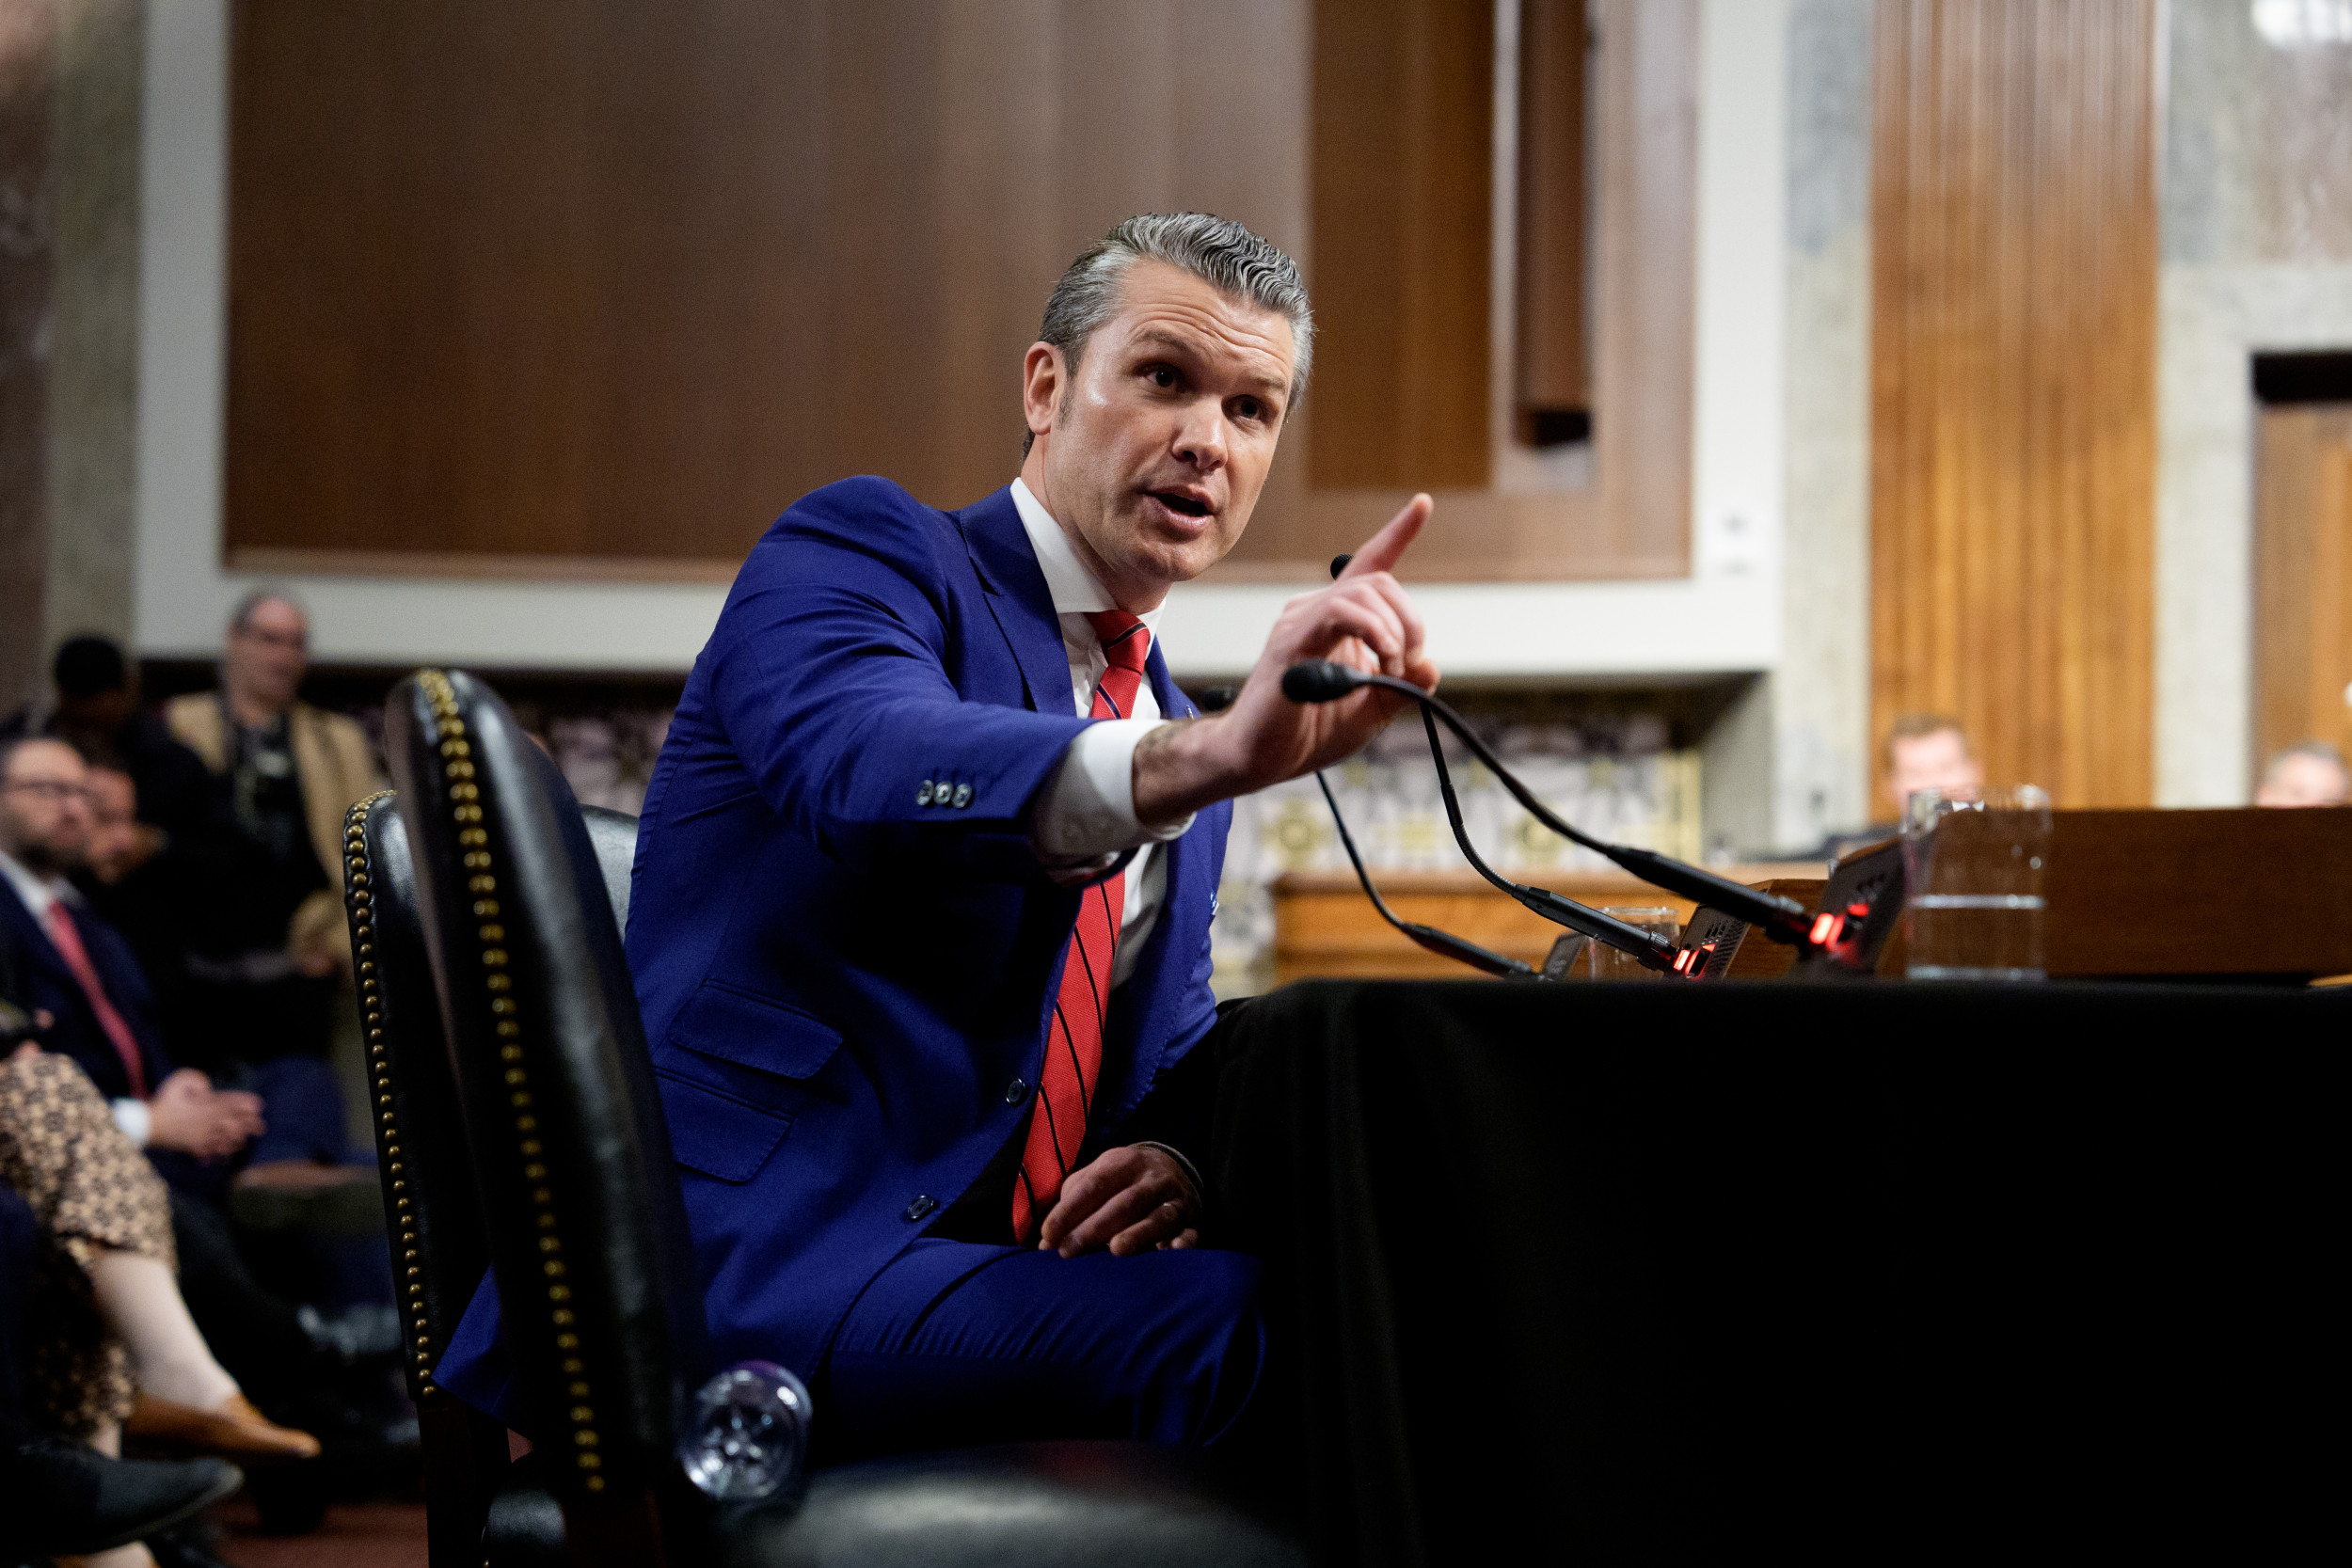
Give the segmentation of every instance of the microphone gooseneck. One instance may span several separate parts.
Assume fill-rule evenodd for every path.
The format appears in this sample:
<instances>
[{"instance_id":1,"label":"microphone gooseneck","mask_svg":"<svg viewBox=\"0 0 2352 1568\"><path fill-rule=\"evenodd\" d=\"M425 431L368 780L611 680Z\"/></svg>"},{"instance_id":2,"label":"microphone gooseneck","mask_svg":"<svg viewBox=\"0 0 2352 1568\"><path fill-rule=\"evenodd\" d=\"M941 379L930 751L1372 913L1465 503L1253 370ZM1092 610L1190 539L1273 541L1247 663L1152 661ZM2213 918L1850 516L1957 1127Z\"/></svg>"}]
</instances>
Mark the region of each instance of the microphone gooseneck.
<instances>
[{"instance_id":1,"label":"microphone gooseneck","mask_svg":"<svg viewBox=\"0 0 2352 1568\"><path fill-rule=\"evenodd\" d=\"M1332 791L1322 772L1314 775L1326 800L1344 850L1368 898L1384 920L1420 946L1488 974L1510 978L1544 979L1540 972L1523 961L1502 955L1424 924L1401 920L1385 902L1369 875Z\"/></svg>"},{"instance_id":2,"label":"microphone gooseneck","mask_svg":"<svg viewBox=\"0 0 2352 1568\"><path fill-rule=\"evenodd\" d=\"M1775 942L1809 946L1809 913L1793 899L1771 895L1654 851L1613 844L1579 831L1552 811L1514 775L1448 704L1405 680L1317 659L1294 665L1283 673L1283 694L1299 703L1333 701L1363 687L1375 687L1407 697L1422 705L1426 724L1431 714L1448 727L1495 775L1516 800L1545 827L1578 845L1595 851L1645 881L1750 923Z\"/></svg>"},{"instance_id":3,"label":"microphone gooseneck","mask_svg":"<svg viewBox=\"0 0 2352 1568\"><path fill-rule=\"evenodd\" d=\"M1676 945L1663 938L1545 889L1509 880L1491 867L1476 850L1467 831L1438 733L1428 708L1421 710L1450 824L1461 851L1482 877L1534 912L1600 942L1634 957L1645 968L1672 974Z\"/></svg>"}]
</instances>

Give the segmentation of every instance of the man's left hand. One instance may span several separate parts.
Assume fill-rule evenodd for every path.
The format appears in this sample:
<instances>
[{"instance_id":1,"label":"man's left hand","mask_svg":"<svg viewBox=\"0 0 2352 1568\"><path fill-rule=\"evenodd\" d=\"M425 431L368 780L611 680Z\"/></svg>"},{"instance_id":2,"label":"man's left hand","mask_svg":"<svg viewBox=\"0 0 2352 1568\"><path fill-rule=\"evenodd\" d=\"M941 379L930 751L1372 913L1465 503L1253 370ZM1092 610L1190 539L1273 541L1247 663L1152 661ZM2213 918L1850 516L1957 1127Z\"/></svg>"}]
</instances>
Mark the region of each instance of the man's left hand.
<instances>
[{"instance_id":1,"label":"man's left hand","mask_svg":"<svg viewBox=\"0 0 2352 1568\"><path fill-rule=\"evenodd\" d=\"M1139 1145L1110 1149L1069 1176L1041 1229L1040 1250L1056 1250L1067 1258L1106 1247L1115 1256L1129 1256L1148 1250L1196 1246L1200 1197L1180 1163L1164 1148Z\"/></svg>"}]
</instances>

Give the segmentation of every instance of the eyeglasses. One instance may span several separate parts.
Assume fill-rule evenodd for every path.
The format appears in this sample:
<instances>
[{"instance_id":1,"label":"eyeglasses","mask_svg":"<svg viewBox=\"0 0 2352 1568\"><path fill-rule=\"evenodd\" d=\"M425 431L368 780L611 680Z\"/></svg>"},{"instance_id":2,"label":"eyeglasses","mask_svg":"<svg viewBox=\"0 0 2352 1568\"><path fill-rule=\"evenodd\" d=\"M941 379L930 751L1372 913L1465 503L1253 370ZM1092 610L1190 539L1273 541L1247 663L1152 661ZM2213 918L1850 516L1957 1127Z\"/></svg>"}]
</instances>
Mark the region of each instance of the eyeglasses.
<instances>
[{"instance_id":1,"label":"eyeglasses","mask_svg":"<svg viewBox=\"0 0 2352 1568\"><path fill-rule=\"evenodd\" d=\"M78 800L87 804L93 800L93 792L84 785L51 780L22 780L0 783L0 789L26 791L55 801Z\"/></svg>"}]
</instances>

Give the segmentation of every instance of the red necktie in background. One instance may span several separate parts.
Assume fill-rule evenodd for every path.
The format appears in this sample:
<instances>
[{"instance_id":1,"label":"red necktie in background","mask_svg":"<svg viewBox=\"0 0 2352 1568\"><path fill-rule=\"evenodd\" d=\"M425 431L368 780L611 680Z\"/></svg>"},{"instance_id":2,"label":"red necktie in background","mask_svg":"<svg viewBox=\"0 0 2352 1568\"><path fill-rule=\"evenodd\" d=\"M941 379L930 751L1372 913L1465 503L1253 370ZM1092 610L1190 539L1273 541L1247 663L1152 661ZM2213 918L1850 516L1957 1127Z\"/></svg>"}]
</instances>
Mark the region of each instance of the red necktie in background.
<instances>
[{"instance_id":1,"label":"red necktie in background","mask_svg":"<svg viewBox=\"0 0 2352 1568\"><path fill-rule=\"evenodd\" d=\"M1123 911L1124 872L1084 889L1055 1008L1047 1025L1046 1051L1012 1204L1013 1235L1024 1244L1033 1243L1080 1150L1101 1063L1104 1021L1110 997L1114 952ZM1091 703L1090 717L1120 720L1133 715L1152 637L1136 616L1112 610L1088 615L1109 660Z\"/></svg>"},{"instance_id":2,"label":"red necktie in background","mask_svg":"<svg viewBox=\"0 0 2352 1568\"><path fill-rule=\"evenodd\" d=\"M64 900L53 898L48 909L45 923L49 936L87 997L102 1027L124 1063L132 1096L144 1101L148 1096L142 1054L135 1035L109 1000Z\"/></svg>"}]
</instances>

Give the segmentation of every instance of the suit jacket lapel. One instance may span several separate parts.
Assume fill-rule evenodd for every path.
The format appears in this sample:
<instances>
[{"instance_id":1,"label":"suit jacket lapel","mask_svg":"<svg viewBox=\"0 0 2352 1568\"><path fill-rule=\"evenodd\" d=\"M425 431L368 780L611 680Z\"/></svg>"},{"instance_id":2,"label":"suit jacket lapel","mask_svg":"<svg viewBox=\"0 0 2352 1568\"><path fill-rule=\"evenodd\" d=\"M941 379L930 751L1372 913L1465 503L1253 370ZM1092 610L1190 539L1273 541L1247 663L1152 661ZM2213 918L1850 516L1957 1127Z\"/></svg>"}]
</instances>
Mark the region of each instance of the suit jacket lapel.
<instances>
[{"instance_id":1,"label":"suit jacket lapel","mask_svg":"<svg viewBox=\"0 0 2352 1568\"><path fill-rule=\"evenodd\" d=\"M1034 711L1062 713L1073 710L1069 663L1052 597L1008 487L956 514L990 610L1022 671L1027 705Z\"/></svg>"},{"instance_id":2,"label":"suit jacket lapel","mask_svg":"<svg viewBox=\"0 0 2352 1568\"><path fill-rule=\"evenodd\" d=\"M55 945L42 923L33 915L12 884L0 878L0 919L17 927L19 951L33 962L45 969L73 995L80 996L79 983Z\"/></svg>"}]
</instances>

